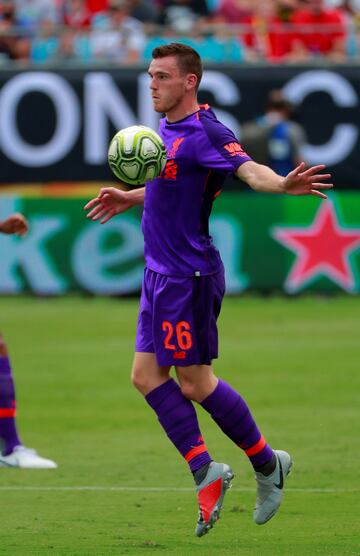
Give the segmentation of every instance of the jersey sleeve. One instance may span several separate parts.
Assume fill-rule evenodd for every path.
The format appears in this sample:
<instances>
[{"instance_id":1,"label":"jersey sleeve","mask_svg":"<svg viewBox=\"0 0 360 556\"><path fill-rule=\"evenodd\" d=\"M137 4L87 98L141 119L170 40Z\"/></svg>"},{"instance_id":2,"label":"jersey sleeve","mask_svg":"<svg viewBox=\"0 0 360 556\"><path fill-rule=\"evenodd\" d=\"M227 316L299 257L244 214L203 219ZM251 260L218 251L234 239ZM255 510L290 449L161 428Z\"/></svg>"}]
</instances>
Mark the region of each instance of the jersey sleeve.
<instances>
[{"instance_id":1,"label":"jersey sleeve","mask_svg":"<svg viewBox=\"0 0 360 556\"><path fill-rule=\"evenodd\" d=\"M203 166L210 169L217 170L227 173L233 173L245 162L252 160L250 156L245 152L232 131L217 120L207 119L205 117L200 120L202 127L202 140L197 143L197 152L198 162Z\"/></svg>"}]
</instances>

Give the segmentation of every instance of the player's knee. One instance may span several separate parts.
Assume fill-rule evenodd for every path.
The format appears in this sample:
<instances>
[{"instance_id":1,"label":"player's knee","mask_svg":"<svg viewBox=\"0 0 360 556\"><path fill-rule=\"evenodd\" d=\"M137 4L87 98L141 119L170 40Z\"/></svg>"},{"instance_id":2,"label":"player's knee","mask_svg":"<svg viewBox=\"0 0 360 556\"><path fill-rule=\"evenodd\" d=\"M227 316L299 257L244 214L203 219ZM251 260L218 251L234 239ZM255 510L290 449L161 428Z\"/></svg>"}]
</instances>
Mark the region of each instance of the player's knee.
<instances>
[{"instance_id":1,"label":"player's knee","mask_svg":"<svg viewBox=\"0 0 360 556\"><path fill-rule=\"evenodd\" d=\"M134 366L131 373L131 381L133 385L142 395L146 395L157 386L158 382L155 377L154 377L149 373L147 368Z\"/></svg>"},{"instance_id":2,"label":"player's knee","mask_svg":"<svg viewBox=\"0 0 360 556\"><path fill-rule=\"evenodd\" d=\"M146 375L143 370L143 369L137 367L133 367L131 374L131 381L134 387L140 391L146 386Z\"/></svg>"},{"instance_id":3,"label":"player's knee","mask_svg":"<svg viewBox=\"0 0 360 556\"><path fill-rule=\"evenodd\" d=\"M181 381L180 385L182 393L186 398L192 401L199 401L199 397L198 390L196 385L190 381Z\"/></svg>"},{"instance_id":4,"label":"player's knee","mask_svg":"<svg viewBox=\"0 0 360 556\"><path fill-rule=\"evenodd\" d=\"M7 346L4 339L3 338L1 334L0 335L0 356L2 356L4 357L8 355L7 348Z\"/></svg>"}]
</instances>

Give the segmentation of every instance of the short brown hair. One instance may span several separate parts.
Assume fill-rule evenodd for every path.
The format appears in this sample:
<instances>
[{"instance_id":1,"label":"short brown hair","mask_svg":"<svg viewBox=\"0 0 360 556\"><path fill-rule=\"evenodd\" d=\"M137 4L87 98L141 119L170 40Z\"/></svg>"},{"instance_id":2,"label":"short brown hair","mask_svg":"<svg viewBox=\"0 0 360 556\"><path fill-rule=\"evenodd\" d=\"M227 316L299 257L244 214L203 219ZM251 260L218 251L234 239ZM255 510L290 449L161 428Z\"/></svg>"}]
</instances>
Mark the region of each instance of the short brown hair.
<instances>
[{"instance_id":1,"label":"short brown hair","mask_svg":"<svg viewBox=\"0 0 360 556\"><path fill-rule=\"evenodd\" d=\"M192 73L196 75L198 80L196 89L198 88L202 77L203 70L201 58L197 51L191 47L181 43L174 42L157 47L152 51L152 59L163 58L169 56L176 56L180 71L185 74Z\"/></svg>"}]
</instances>

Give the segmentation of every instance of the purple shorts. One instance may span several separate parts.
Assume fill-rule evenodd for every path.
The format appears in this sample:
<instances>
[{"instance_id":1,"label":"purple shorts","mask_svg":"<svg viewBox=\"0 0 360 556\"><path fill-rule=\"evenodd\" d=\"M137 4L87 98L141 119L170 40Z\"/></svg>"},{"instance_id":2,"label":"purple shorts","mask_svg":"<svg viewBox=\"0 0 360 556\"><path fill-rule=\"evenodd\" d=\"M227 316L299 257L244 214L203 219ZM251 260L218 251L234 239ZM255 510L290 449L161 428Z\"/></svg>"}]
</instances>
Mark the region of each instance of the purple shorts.
<instances>
[{"instance_id":1,"label":"purple shorts","mask_svg":"<svg viewBox=\"0 0 360 556\"><path fill-rule=\"evenodd\" d=\"M155 353L159 366L188 366L198 364L210 365L212 359L217 358L218 352L218 341L217 320L220 310L225 288L224 274L223 270L213 275L195 277L173 277L160 274L146 268L143 281L136 338L136 351Z\"/></svg>"}]
</instances>

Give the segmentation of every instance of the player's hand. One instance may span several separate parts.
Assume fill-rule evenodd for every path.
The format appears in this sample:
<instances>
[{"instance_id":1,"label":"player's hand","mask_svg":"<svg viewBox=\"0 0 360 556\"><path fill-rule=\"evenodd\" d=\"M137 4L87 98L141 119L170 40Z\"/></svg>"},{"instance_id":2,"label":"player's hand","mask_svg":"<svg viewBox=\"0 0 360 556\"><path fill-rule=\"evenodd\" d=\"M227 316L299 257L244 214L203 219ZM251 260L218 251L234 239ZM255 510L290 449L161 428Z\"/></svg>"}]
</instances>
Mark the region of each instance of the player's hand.
<instances>
[{"instance_id":1,"label":"player's hand","mask_svg":"<svg viewBox=\"0 0 360 556\"><path fill-rule=\"evenodd\" d=\"M85 205L84 210L89 211L86 217L94 221L99 220L102 225L116 215L124 212L133 206L128 196L128 192L117 189L113 187L109 187L107 188L102 188L97 197L91 200Z\"/></svg>"},{"instance_id":2,"label":"player's hand","mask_svg":"<svg viewBox=\"0 0 360 556\"><path fill-rule=\"evenodd\" d=\"M22 214L18 213L14 213L14 214L7 218L7 219L0 223L0 232L7 234L16 234L20 236L24 236L28 231L28 223L26 219Z\"/></svg>"},{"instance_id":3,"label":"player's hand","mask_svg":"<svg viewBox=\"0 0 360 556\"><path fill-rule=\"evenodd\" d=\"M331 174L319 174L320 171L324 170L325 165L319 165L311 167L306 170L306 164L303 162L287 175L283 183L284 188L284 192L290 195L314 195L326 199L327 195L318 189L329 189L333 188L333 183L322 183L331 178Z\"/></svg>"}]
</instances>

